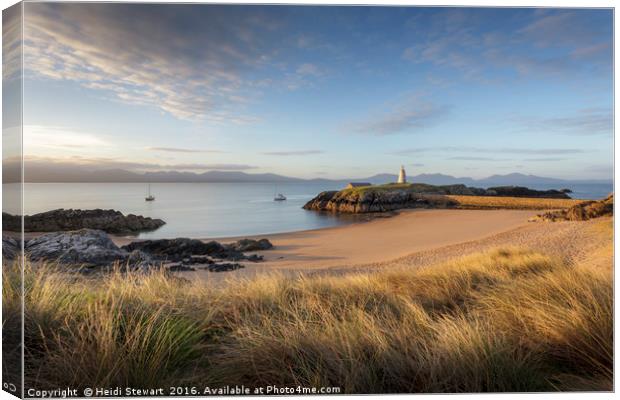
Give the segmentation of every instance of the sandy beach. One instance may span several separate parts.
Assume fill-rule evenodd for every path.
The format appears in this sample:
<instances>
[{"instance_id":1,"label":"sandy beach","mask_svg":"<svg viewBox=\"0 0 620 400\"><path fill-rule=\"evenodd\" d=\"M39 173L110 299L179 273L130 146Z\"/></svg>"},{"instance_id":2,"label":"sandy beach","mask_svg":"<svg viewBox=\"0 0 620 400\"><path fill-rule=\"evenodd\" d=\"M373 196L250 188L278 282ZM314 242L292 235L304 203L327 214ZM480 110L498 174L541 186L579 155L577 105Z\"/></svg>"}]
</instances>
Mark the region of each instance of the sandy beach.
<instances>
[{"instance_id":1,"label":"sandy beach","mask_svg":"<svg viewBox=\"0 0 620 400\"><path fill-rule=\"evenodd\" d=\"M214 282L230 279L249 278L266 273L280 273L293 276L303 274L338 274L369 271L391 268L416 268L438 264L467 255L500 247L507 248L514 247L527 248L562 259L569 264L587 261L598 264L598 254L602 254L601 265L608 262L607 252L612 246L611 241L601 241L601 224L611 224L611 217L581 222L564 222L548 223L527 221L538 212L513 210L406 210L393 217L376 219L368 222L333 228L253 237L266 237L275 245L274 250L259 252L266 258L264 263L245 263L246 268L226 273L213 273L202 271L183 273L185 277L203 279ZM219 239L226 243L237 238Z\"/></svg>"},{"instance_id":2,"label":"sandy beach","mask_svg":"<svg viewBox=\"0 0 620 400\"><path fill-rule=\"evenodd\" d=\"M313 273L333 271L353 270L385 264L414 254L482 239L527 226L529 218L537 214L537 211L525 210L404 210L393 216L339 227L269 235L248 236L252 238L267 238L275 245L274 249L257 253L264 256L265 261L258 263L244 263L246 268L226 273L212 273L204 271L184 272L183 276L216 280L241 277L249 277L268 272L278 272L286 274ZM239 238L210 238L205 240L217 240L223 242L231 242ZM115 242L120 245L125 244L129 239L114 237Z\"/></svg>"},{"instance_id":3,"label":"sandy beach","mask_svg":"<svg viewBox=\"0 0 620 400\"><path fill-rule=\"evenodd\" d=\"M274 244L275 249L261 253L265 258L265 262L260 265L265 268L276 269L282 268L315 269L373 263L397 259L415 252L481 238L516 228L527 223L528 218L537 212L516 210L404 210L397 215L339 227L263 236L256 236L256 238L266 237ZM229 240L221 239L224 243Z\"/></svg>"}]
</instances>

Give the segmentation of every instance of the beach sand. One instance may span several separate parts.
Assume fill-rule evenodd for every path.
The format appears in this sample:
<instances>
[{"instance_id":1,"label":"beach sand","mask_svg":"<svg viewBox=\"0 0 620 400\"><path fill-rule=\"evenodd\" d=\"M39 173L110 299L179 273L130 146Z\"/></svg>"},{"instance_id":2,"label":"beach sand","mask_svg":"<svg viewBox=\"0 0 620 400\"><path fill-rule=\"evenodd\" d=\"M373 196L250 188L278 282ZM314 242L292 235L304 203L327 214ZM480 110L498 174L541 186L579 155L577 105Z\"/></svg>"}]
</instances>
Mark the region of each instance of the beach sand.
<instances>
[{"instance_id":1,"label":"beach sand","mask_svg":"<svg viewBox=\"0 0 620 400\"><path fill-rule=\"evenodd\" d=\"M534 216L537 212L517 210L405 210L392 217L380 218L365 222L330 228L272 235L257 236L253 238L268 238L276 247L272 250L260 252L266 259L261 265L267 268L292 268L311 269L372 263L396 259L418 251L478 239L512 229L527 223L528 218ZM223 242L232 241L231 239L217 239Z\"/></svg>"},{"instance_id":2,"label":"beach sand","mask_svg":"<svg viewBox=\"0 0 620 400\"><path fill-rule=\"evenodd\" d=\"M279 272L288 275L362 269L379 266L414 254L467 242L476 241L525 226L535 224L527 222L529 218L540 212L528 210L404 210L393 216L339 227L279 234L253 236L249 238L267 238L275 245L274 249L257 253L265 256L265 261L258 263L244 262L246 268L226 273L211 273L204 271L184 272L182 276L189 278L193 277L210 280L216 280L241 277L252 277L260 273ZM222 242L234 241L239 238L212 238Z\"/></svg>"}]
</instances>

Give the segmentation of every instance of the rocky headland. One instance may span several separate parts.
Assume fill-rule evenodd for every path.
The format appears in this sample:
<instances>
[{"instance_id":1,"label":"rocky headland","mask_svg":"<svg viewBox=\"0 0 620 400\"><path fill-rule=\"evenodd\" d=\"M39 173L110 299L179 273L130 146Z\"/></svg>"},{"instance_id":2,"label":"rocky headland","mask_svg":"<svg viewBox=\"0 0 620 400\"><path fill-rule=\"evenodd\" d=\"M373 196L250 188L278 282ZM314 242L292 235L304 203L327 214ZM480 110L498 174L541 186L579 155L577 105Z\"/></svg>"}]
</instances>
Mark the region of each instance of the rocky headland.
<instances>
[{"instance_id":1,"label":"rocky headland","mask_svg":"<svg viewBox=\"0 0 620 400\"><path fill-rule=\"evenodd\" d=\"M564 210L551 211L539 215L532 220L534 221L549 221L553 222L558 221L585 221L590 219L613 215L614 199L614 195L610 194L607 198L596 201L587 201Z\"/></svg>"},{"instance_id":2,"label":"rocky headland","mask_svg":"<svg viewBox=\"0 0 620 400\"><path fill-rule=\"evenodd\" d=\"M411 208L449 208L456 207L458 203L446 195L471 196L508 197L566 199L570 199L566 191L554 190L539 191L523 187L513 186L494 187L486 189L470 187L463 185L452 185L438 186L423 184L386 184L388 185L368 186L345 189L340 191L330 191L322 192L303 206L306 210L324 211L346 213L370 213L383 212Z\"/></svg>"},{"instance_id":3,"label":"rocky headland","mask_svg":"<svg viewBox=\"0 0 620 400\"><path fill-rule=\"evenodd\" d=\"M251 239L244 239L228 244L222 244L216 241L204 242L194 239L183 238L141 241L137 241L121 247L117 246L103 230L82 229L73 231L48 233L25 241L24 250L28 259L34 262L43 261L57 263L62 266L91 270L98 267L109 267L116 264L123 269L147 271L154 268L164 268L170 271L182 271L193 270L197 268L215 272L227 271L245 267L238 261L260 262L264 258L256 254L245 255L246 252L272 249L273 245L266 239L255 240ZM20 251L21 243L13 238L3 236L3 257L7 260L15 259Z\"/></svg>"},{"instance_id":4,"label":"rocky headland","mask_svg":"<svg viewBox=\"0 0 620 400\"><path fill-rule=\"evenodd\" d=\"M69 231L83 229L91 229L100 230L114 234L134 234L143 231L152 231L166 224L163 220L131 214L125 215L119 211L98 209L89 210L71 209L57 209L51 211L24 216L24 232L48 232ZM4 231L21 231L21 217L2 212L2 226Z\"/></svg>"}]
</instances>

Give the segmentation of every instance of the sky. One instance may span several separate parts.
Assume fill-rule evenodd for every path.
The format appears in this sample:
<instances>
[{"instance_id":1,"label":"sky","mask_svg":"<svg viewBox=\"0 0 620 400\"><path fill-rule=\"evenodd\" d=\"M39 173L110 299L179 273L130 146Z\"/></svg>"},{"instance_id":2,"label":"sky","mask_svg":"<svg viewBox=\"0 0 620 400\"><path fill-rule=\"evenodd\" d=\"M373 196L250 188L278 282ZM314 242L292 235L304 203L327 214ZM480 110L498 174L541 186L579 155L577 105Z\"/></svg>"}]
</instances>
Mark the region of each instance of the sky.
<instances>
[{"instance_id":1,"label":"sky","mask_svg":"<svg viewBox=\"0 0 620 400\"><path fill-rule=\"evenodd\" d=\"M25 3L24 24L24 153L27 161L89 169L120 168L139 172L156 170L269 172L304 178L365 177L379 173L396 173L403 164L408 174L439 173L477 178L514 172L569 179L611 179L613 172L612 10L600 9L564 9L268 6Z\"/></svg>"}]
</instances>

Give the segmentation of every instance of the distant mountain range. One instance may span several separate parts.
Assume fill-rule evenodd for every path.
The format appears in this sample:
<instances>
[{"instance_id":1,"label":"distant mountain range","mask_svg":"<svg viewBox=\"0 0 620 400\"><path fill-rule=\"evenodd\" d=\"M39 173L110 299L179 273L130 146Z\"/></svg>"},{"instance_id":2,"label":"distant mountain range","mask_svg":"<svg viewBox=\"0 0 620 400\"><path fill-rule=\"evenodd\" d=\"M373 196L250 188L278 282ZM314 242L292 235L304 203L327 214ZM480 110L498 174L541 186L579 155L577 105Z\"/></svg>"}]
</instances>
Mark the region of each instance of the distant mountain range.
<instances>
[{"instance_id":1,"label":"distant mountain range","mask_svg":"<svg viewBox=\"0 0 620 400\"><path fill-rule=\"evenodd\" d=\"M91 171L75 168L58 170L40 168L26 168L25 173L26 182L36 183L41 182L116 182L120 183L135 182L267 182L279 183L296 182L336 183L343 184L352 181L367 182L378 184L394 182L398 179L396 174L379 174L369 177L345 179L306 179L290 177L269 173L253 174L237 171L210 171L201 173L170 171L162 171L142 173L137 173L121 169L112 169ZM468 177L458 177L437 173L435 174L422 174L408 177L408 181L438 185L461 184L486 188L491 186L510 185L532 186L541 185L556 185L560 188L572 184L594 183L611 184L612 180L567 180L514 173L503 175L494 175L481 179L476 179ZM11 173L5 167L4 182L12 182L11 176L19 176Z\"/></svg>"},{"instance_id":2,"label":"distant mountain range","mask_svg":"<svg viewBox=\"0 0 620 400\"><path fill-rule=\"evenodd\" d=\"M533 175L527 175L519 173L512 173L504 175L493 175L486 178L476 179L468 177L456 177L439 173L433 174L421 174L407 177L409 181L437 185L464 184L468 186L482 187L487 188L493 186L509 185L516 186L557 185L559 186L573 184L612 184L613 180L567 180L555 178L542 177ZM389 174L379 174L363 180L374 184L389 182L395 182L397 179L397 175Z\"/></svg>"}]
</instances>

